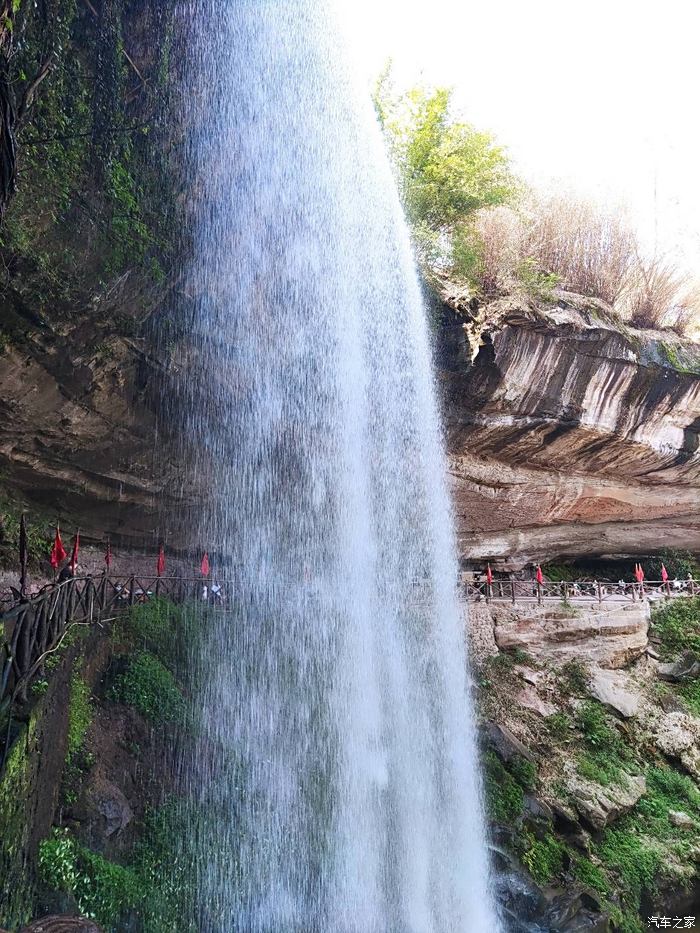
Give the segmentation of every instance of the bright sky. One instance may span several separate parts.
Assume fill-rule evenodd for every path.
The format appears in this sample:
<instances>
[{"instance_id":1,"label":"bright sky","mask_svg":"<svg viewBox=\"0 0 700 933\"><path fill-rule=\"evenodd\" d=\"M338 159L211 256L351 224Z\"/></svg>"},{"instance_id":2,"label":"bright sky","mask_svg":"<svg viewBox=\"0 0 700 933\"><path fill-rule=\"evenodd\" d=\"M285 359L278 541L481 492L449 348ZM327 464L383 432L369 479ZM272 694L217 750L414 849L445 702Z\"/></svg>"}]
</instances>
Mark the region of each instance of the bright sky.
<instances>
[{"instance_id":1,"label":"bright sky","mask_svg":"<svg viewBox=\"0 0 700 933\"><path fill-rule=\"evenodd\" d=\"M509 151L517 169L530 181L545 185L555 180L601 199L628 202L649 245L657 235L661 251L679 251L686 264L700 272L700 63L698 52L700 9L690 0L528 0L341 0L351 15L368 72L377 74L388 57L394 60L396 78L400 82L453 85L457 105L471 123L494 132Z\"/></svg>"}]
</instances>

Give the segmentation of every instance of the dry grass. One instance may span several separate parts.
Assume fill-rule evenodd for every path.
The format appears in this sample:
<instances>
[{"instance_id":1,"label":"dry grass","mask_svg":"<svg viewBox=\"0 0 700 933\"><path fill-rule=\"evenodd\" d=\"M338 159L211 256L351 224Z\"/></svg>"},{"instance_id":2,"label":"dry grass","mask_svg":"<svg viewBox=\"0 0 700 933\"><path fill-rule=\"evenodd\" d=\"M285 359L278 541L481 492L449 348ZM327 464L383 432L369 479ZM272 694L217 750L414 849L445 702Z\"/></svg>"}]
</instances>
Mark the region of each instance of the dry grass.
<instances>
[{"instance_id":1,"label":"dry grass","mask_svg":"<svg viewBox=\"0 0 700 933\"><path fill-rule=\"evenodd\" d=\"M669 259L659 256L645 257L631 222L622 209L603 209L588 201L569 196L559 195L555 197L533 199L519 210L503 207L479 211L474 221L474 235L479 245L479 261L472 266L471 274L483 295L491 295L523 284L521 270L527 265L567 290L603 300L633 325L642 328L670 328L680 334L691 334L700 327L700 286Z\"/></svg>"}]
</instances>

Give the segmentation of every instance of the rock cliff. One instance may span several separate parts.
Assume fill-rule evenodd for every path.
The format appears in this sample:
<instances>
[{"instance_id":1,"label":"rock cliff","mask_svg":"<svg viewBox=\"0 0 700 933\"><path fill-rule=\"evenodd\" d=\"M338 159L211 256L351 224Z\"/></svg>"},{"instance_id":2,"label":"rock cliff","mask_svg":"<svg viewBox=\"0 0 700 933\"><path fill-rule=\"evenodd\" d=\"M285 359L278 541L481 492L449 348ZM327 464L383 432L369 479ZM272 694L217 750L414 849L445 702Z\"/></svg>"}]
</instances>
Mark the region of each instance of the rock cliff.
<instances>
[{"instance_id":1,"label":"rock cliff","mask_svg":"<svg viewBox=\"0 0 700 933\"><path fill-rule=\"evenodd\" d=\"M438 331L437 360L442 388L460 552L463 559L500 559L514 568L532 560L654 553L665 547L700 551L700 347L673 334L626 328L602 302L555 292L546 299L502 298L481 309L445 284L442 289L441 326Z\"/></svg>"}]
</instances>

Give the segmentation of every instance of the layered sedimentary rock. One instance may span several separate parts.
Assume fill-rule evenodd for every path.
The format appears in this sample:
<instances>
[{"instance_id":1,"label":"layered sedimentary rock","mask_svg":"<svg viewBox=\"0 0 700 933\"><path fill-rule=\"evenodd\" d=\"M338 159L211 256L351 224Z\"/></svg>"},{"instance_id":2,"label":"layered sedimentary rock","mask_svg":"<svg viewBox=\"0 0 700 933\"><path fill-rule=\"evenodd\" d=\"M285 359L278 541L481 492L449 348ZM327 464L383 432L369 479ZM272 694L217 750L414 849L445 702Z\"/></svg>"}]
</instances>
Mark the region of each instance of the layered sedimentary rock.
<instances>
[{"instance_id":1,"label":"layered sedimentary rock","mask_svg":"<svg viewBox=\"0 0 700 933\"><path fill-rule=\"evenodd\" d=\"M21 317L5 306L3 325L10 338L0 354L0 484L6 496L24 500L33 515L80 525L87 537L112 534L115 540L139 545L151 540L160 529L161 515L170 513L177 517L196 496L193 490L184 489L179 477L183 467L168 452L156 414L159 394L166 389L162 366L146 339L115 335L114 320L107 309L99 315L77 317L68 325ZM124 306L141 310L133 295L122 294Z\"/></svg>"},{"instance_id":2,"label":"layered sedimentary rock","mask_svg":"<svg viewBox=\"0 0 700 933\"><path fill-rule=\"evenodd\" d=\"M615 556L657 552L665 547L700 551L700 347L668 333L634 330L623 326L603 303L560 292L547 302L510 298L499 299L485 308L476 308L445 288L437 357L443 389L452 485L462 559L498 558L511 567L558 557Z\"/></svg>"}]
</instances>

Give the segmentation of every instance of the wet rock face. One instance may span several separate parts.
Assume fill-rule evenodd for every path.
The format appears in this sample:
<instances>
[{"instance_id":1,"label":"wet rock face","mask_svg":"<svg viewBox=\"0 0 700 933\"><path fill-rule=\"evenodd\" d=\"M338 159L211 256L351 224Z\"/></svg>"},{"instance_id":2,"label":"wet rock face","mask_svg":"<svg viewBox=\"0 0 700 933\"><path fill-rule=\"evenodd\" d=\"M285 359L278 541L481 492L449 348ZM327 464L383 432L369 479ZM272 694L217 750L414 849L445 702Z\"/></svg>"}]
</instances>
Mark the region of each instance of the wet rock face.
<instances>
[{"instance_id":1,"label":"wet rock face","mask_svg":"<svg viewBox=\"0 0 700 933\"><path fill-rule=\"evenodd\" d=\"M462 557L511 558L511 564L560 556L615 555L676 546L700 550L700 519L697 512L700 481L700 367L692 344L674 343L675 337L631 330L622 332L602 304L562 295L558 305L543 309L505 298L487 307L485 323L470 321L456 301L449 299L437 357L443 389L452 482Z\"/></svg>"}]
</instances>

